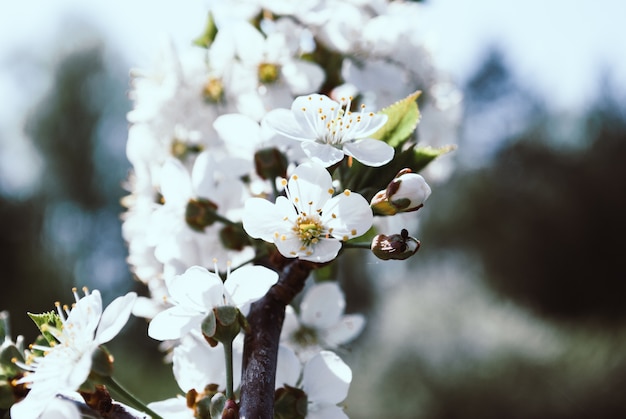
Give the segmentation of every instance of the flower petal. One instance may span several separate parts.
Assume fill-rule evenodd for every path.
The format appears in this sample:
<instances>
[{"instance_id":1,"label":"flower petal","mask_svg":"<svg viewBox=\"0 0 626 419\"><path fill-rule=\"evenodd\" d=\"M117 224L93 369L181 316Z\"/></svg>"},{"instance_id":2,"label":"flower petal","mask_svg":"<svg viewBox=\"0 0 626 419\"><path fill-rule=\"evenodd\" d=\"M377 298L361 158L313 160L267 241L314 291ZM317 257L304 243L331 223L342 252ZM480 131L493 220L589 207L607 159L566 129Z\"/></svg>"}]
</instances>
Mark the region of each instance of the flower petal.
<instances>
[{"instance_id":1,"label":"flower petal","mask_svg":"<svg viewBox=\"0 0 626 419\"><path fill-rule=\"evenodd\" d=\"M346 414L341 407L334 405L325 405L319 406L313 405L309 407L307 412L306 419L347 419L349 418Z\"/></svg>"},{"instance_id":2,"label":"flower petal","mask_svg":"<svg viewBox=\"0 0 626 419\"><path fill-rule=\"evenodd\" d=\"M337 255L342 246L341 242L335 239L329 239L323 238L317 243L312 247L313 254L307 254L301 251L298 257L303 260L306 260L318 263L328 262L336 258Z\"/></svg>"},{"instance_id":3,"label":"flower petal","mask_svg":"<svg viewBox=\"0 0 626 419\"><path fill-rule=\"evenodd\" d=\"M186 392L192 389L202 390L207 384L214 383L220 385L221 388L225 387L226 382L224 360L224 349L221 344L215 347L211 347L197 336L194 334L188 334L181 340L181 344L176 347L173 352L173 370L174 376L180 388Z\"/></svg>"},{"instance_id":4,"label":"flower petal","mask_svg":"<svg viewBox=\"0 0 626 419\"><path fill-rule=\"evenodd\" d=\"M342 317L337 323L323 331L321 337L325 344L330 347L335 347L351 341L359 335L365 326L365 319L363 315L357 314L350 314Z\"/></svg>"},{"instance_id":5,"label":"flower petal","mask_svg":"<svg viewBox=\"0 0 626 419\"><path fill-rule=\"evenodd\" d=\"M309 360L304 367L303 372L302 384L310 402L336 404L344 400L347 396L352 377L351 369L335 353L328 351L321 351L320 353Z\"/></svg>"},{"instance_id":6,"label":"flower petal","mask_svg":"<svg viewBox=\"0 0 626 419\"><path fill-rule=\"evenodd\" d=\"M188 309L198 312L205 312L221 303L223 296L223 283L217 274L209 271L205 268L200 266L192 266L185 271L182 275L177 275L166 281L169 293L174 301L178 304Z\"/></svg>"},{"instance_id":7,"label":"flower petal","mask_svg":"<svg viewBox=\"0 0 626 419\"><path fill-rule=\"evenodd\" d=\"M371 228L373 221L373 214L371 208L365 198L359 194L348 191L333 197L322 209L322 222L327 229L332 232L332 236L342 240L347 240L364 234Z\"/></svg>"},{"instance_id":8,"label":"flower petal","mask_svg":"<svg viewBox=\"0 0 626 419\"><path fill-rule=\"evenodd\" d=\"M345 300L344 295L336 282L325 282L312 286L306 293L301 303L301 320L303 324L316 329L325 329L330 327L339 322L344 311L345 307Z\"/></svg>"},{"instance_id":9,"label":"flower petal","mask_svg":"<svg viewBox=\"0 0 626 419\"><path fill-rule=\"evenodd\" d=\"M194 328L199 328L201 323L204 318L204 314L194 310L190 310L181 306L174 306L158 314L150 321L148 329L148 334L151 338L162 341L181 338Z\"/></svg>"},{"instance_id":10,"label":"flower petal","mask_svg":"<svg viewBox=\"0 0 626 419\"><path fill-rule=\"evenodd\" d=\"M128 320L137 297L136 292L130 292L123 296L117 298L107 306L102 315L96 334L95 340L97 344L102 344L107 342L114 338L126 324Z\"/></svg>"},{"instance_id":11,"label":"flower petal","mask_svg":"<svg viewBox=\"0 0 626 419\"><path fill-rule=\"evenodd\" d=\"M297 207L300 213L304 212L308 214L313 214L322 207L332 196L333 191L332 179L328 171L322 165L311 162L298 165L290 177L287 185L292 203ZM302 143L306 145L311 143Z\"/></svg>"},{"instance_id":12,"label":"flower petal","mask_svg":"<svg viewBox=\"0 0 626 419\"><path fill-rule=\"evenodd\" d=\"M301 365L297 356L293 350L284 345L280 345L278 350L277 367L275 383L275 387L279 388L285 385L293 386L295 387L300 376L301 370Z\"/></svg>"},{"instance_id":13,"label":"flower petal","mask_svg":"<svg viewBox=\"0 0 626 419\"><path fill-rule=\"evenodd\" d=\"M240 307L246 304L257 300L266 294L270 287L278 281L278 274L273 270L260 266L252 266L248 265L240 268L231 273L224 285L226 290L229 294L236 306Z\"/></svg>"},{"instance_id":14,"label":"flower petal","mask_svg":"<svg viewBox=\"0 0 626 419\"><path fill-rule=\"evenodd\" d=\"M254 152L255 148L261 139L261 129L258 123L250 117L240 114L225 114L220 116L214 121L213 126L219 135L224 141L229 153L234 156L250 159Z\"/></svg>"},{"instance_id":15,"label":"flower petal","mask_svg":"<svg viewBox=\"0 0 626 419\"><path fill-rule=\"evenodd\" d=\"M187 202L192 195L191 180L190 174L180 161L170 158L164 163L160 173L161 193L167 205L183 206L187 204Z\"/></svg>"},{"instance_id":16,"label":"flower petal","mask_svg":"<svg viewBox=\"0 0 626 419\"><path fill-rule=\"evenodd\" d=\"M331 145L319 143L311 141L301 142L301 148L308 157L315 162L325 167L329 167L341 161L344 157L344 152L341 150Z\"/></svg>"},{"instance_id":17,"label":"flower petal","mask_svg":"<svg viewBox=\"0 0 626 419\"><path fill-rule=\"evenodd\" d=\"M300 140L311 140L312 136L297 121L294 115L290 110L284 109L274 109L267 113L261 122L262 126L268 127L280 134L293 139Z\"/></svg>"},{"instance_id":18,"label":"flower petal","mask_svg":"<svg viewBox=\"0 0 626 419\"><path fill-rule=\"evenodd\" d=\"M274 242L275 233L289 230L289 224L285 224L284 217L295 218L296 214L295 207L283 196L277 198L275 204L261 198L250 198L246 200L242 220L244 229L252 238L259 238L268 242Z\"/></svg>"},{"instance_id":19,"label":"flower petal","mask_svg":"<svg viewBox=\"0 0 626 419\"><path fill-rule=\"evenodd\" d=\"M308 61L300 60L295 60L288 63L282 67L281 72L286 82L289 86L292 94L297 95L306 94L319 89L325 78L325 73L319 65Z\"/></svg>"},{"instance_id":20,"label":"flower petal","mask_svg":"<svg viewBox=\"0 0 626 419\"><path fill-rule=\"evenodd\" d=\"M393 159L395 151L393 147L382 141L370 138L344 143L343 150L346 154L353 157L358 161L367 166L379 167L387 163Z\"/></svg>"}]
</instances>

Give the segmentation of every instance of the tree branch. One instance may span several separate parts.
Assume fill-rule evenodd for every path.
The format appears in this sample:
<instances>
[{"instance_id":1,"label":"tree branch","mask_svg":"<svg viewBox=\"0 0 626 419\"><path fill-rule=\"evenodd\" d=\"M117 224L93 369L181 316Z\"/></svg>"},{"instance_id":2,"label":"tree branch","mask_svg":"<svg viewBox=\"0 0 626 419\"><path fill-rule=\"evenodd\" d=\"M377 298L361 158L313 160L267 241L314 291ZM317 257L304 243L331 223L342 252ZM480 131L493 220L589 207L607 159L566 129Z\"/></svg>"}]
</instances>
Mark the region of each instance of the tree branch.
<instances>
[{"instance_id":1,"label":"tree branch","mask_svg":"<svg viewBox=\"0 0 626 419\"><path fill-rule=\"evenodd\" d=\"M279 341L285 314L285 306L303 289L306 279L316 264L296 259L292 261L283 268L278 281L263 298L252 304L250 311L247 318L250 325L250 333L245 334L240 401L240 417L254 419L272 419L274 411L274 394L276 367Z\"/></svg>"}]
</instances>

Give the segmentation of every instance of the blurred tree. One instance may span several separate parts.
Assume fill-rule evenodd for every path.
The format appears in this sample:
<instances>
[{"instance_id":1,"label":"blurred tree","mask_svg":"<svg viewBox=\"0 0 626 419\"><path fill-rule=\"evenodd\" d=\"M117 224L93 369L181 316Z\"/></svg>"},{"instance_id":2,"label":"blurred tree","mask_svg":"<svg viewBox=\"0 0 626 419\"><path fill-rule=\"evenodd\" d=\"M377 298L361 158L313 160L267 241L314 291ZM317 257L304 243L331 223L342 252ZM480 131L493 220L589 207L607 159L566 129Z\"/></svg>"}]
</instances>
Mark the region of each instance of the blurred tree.
<instances>
[{"instance_id":1,"label":"blurred tree","mask_svg":"<svg viewBox=\"0 0 626 419\"><path fill-rule=\"evenodd\" d=\"M434 195L428 206L438 208L424 220L423 241L430 246L453 247L474 253L484 262L487 282L504 295L526 304L541 313L555 318L579 320L597 319L610 323L622 321L625 315L626 269L622 255L626 249L623 238L626 233L626 194L626 165L622 164L626 151L626 120L623 109L611 94L612 89L605 83L602 95L590 108L582 121L557 115L536 115L527 121L526 129L518 135L502 140L505 145L496 155L488 167L460 173L443 189L447 196ZM488 85L487 78L478 75L470 81L470 91L480 92L478 86ZM499 100L498 88L486 86L485 100ZM506 83L506 77L498 76L503 71L492 71L494 83ZM565 125L575 129L560 129ZM486 67L494 68L488 61Z\"/></svg>"}]
</instances>

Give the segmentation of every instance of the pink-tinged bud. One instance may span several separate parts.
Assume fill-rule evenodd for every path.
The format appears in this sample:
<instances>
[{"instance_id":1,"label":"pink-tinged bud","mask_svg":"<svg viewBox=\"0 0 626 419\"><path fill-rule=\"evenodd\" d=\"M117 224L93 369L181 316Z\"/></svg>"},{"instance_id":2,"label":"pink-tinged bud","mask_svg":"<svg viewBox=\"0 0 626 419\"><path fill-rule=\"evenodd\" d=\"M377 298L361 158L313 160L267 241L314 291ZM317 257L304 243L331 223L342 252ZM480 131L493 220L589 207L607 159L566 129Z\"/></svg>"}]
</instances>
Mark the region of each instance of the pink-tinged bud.
<instances>
[{"instance_id":1,"label":"pink-tinged bud","mask_svg":"<svg viewBox=\"0 0 626 419\"><path fill-rule=\"evenodd\" d=\"M371 250L377 257L383 260L403 260L408 258L417 252L420 246L420 241L408 235L408 231L404 228L400 234L395 234L388 236L381 234L374 237L371 244Z\"/></svg>"},{"instance_id":2,"label":"pink-tinged bud","mask_svg":"<svg viewBox=\"0 0 626 419\"><path fill-rule=\"evenodd\" d=\"M415 211L422 207L424 203L431 194L431 189L422 176L416 173L412 173L411 169L405 168L400 171L388 185L386 189L380 191L375 195L370 204L373 210L375 215L393 215L399 212L408 212Z\"/></svg>"}]
</instances>

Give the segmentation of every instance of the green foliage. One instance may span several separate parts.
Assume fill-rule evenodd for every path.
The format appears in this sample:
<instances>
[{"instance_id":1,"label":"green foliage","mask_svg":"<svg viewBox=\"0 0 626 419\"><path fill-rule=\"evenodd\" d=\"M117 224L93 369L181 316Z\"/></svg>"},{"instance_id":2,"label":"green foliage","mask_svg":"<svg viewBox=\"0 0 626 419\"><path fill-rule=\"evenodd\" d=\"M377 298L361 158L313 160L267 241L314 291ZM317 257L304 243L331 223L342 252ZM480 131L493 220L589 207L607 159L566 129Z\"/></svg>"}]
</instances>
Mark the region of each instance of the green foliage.
<instances>
[{"instance_id":1,"label":"green foliage","mask_svg":"<svg viewBox=\"0 0 626 419\"><path fill-rule=\"evenodd\" d=\"M57 343L57 341L53 335L49 331L50 327L60 330L63 327L62 322L58 314L52 311L48 312L39 314L27 313L28 315L34 322L41 332L47 343L50 345Z\"/></svg>"},{"instance_id":2,"label":"green foliage","mask_svg":"<svg viewBox=\"0 0 626 419\"><path fill-rule=\"evenodd\" d=\"M411 136L418 124L421 116L416 102L422 91L416 91L405 98L379 111L380 114L384 114L388 116L388 122L378 131L371 137L377 139L384 141L394 148L399 147Z\"/></svg>"},{"instance_id":3,"label":"green foliage","mask_svg":"<svg viewBox=\"0 0 626 419\"><path fill-rule=\"evenodd\" d=\"M217 34L218 30L213 17L212 13L208 13L207 22L204 29L203 33L193 41L193 44L205 48L209 48L215 38Z\"/></svg>"}]
</instances>

